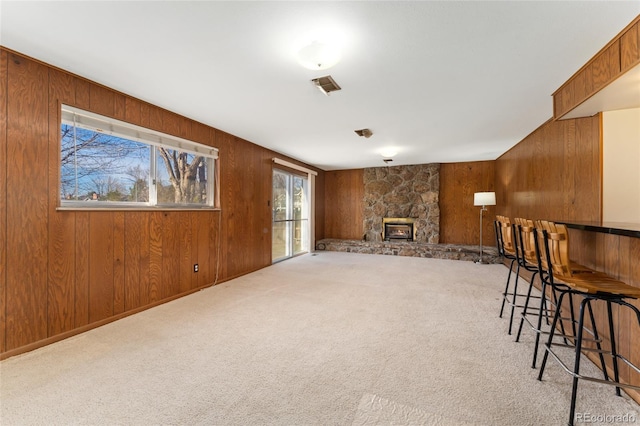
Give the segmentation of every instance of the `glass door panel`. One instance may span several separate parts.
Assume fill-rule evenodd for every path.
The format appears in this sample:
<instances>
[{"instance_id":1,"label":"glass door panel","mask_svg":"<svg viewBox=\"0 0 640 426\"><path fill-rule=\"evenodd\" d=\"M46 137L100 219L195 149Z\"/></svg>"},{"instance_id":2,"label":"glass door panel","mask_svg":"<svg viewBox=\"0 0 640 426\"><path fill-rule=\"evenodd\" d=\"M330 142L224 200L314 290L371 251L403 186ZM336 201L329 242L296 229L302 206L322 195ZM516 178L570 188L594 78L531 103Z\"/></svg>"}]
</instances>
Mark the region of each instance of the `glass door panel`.
<instances>
[{"instance_id":1,"label":"glass door panel","mask_svg":"<svg viewBox=\"0 0 640 426\"><path fill-rule=\"evenodd\" d=\"M273 210L272 257L273 262L285 259L295 255L307 252L309 245L309 221L308 180L301 176L292 174L282 170L273 170Z\"/></svg>"}]
</instances>

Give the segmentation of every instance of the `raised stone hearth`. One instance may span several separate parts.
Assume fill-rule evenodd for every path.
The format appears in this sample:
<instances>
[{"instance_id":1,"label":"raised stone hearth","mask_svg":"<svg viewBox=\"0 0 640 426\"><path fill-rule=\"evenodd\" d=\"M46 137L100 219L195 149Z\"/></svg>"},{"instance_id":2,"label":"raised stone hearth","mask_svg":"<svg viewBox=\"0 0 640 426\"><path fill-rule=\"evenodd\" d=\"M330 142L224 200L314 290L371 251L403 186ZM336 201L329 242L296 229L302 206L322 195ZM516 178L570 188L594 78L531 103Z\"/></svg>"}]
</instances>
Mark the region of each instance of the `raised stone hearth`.
<instances>
[{"instance_id":1,"label":"raised stone hearth","mask_svg":"<svg viewBox=\"0 0 640 426\"><path fill-rule=\"evenodd\" d=\"M479 257L479 246L468 245L438 244L398 241L369 241L353 240L331 239L322 239L315 244L318 251L328 251L347 252L369 254L379 254L444 259L454 260L477 261ZM502 263L495 247L483 247L483 261L486 263Z\"/></svg>"}]
</instances>

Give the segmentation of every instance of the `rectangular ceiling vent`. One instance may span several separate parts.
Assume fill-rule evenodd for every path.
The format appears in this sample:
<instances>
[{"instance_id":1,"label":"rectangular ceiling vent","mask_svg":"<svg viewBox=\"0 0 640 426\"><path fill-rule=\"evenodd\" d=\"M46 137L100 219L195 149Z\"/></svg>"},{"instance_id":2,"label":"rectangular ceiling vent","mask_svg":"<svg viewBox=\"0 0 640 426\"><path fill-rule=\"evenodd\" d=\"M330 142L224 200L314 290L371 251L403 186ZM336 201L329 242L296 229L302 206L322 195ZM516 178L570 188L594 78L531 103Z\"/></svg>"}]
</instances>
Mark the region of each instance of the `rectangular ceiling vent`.
<instances>
[{"instance_id":1,"label":"rectangular ceiling vent","mask_svg":"<svg viewBox=\"0 0 640 426\"><path fill-rule=\"evenodd\" d=\"M318 89L327 95L329 95L331 92L341 90L341 88L335 81L331 76L325 76L321 77L310 80Z\"/></svg>"}]
</instances>

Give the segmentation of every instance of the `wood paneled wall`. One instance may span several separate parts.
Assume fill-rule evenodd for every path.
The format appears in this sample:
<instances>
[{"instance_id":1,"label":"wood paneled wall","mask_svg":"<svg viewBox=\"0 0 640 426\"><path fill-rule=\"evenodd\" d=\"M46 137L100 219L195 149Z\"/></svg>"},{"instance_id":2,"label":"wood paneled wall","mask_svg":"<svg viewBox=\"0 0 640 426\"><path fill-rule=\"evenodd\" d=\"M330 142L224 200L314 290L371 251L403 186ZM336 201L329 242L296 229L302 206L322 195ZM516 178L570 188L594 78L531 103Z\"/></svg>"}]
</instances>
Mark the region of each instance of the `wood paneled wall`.
<instances>
[{"instance_id":1,"label":"wood paneled wall","mask_svg":"<svg viewBox=\"0 0 640 426\"><path fill-rule=\"evenodd\" d=\"M271 182L272 158L276 156L309 167L299 162L207 126L5 49L0 49L0 357L6 357L52 342L208 286L271 265ZM219 148L221 211L58 211L60 112L61 102L70 105ZM324 222L324 211L316 212L316 220ZM199 273L192 272L194 263L199 263Z\"/></svg>"},{"instance_id":2,"label":"wood paneled wall","mask_svg":"<svg viewBox=\"0 0 640 426\"><path fill-rule=\"evenodd\" d=\"M599 113L595 117L556 121L549 121L541 126L519 143L496 160L496 195L498 202L496 213L510 217L522 217L534 219L559 220L600 220L602 191L601 172L601 147L600 127L601 117Z\"/></svg>"},{"instance_id":3,"label":"wood paneled wall","mask_svg":"<svg viewBox=\"0 0 640 426\"><path fill-rule=\"evenodd\" d=\"M348 239L359 240L363 238L364 231L363 224L364 174L364 169L331 171L325 172L325 238Z\"/></svg>"},{"instance_id":4,"label":"wood paneled wall","mask_svg":"<svg viewBox=\"0 0 640 426\"><path fill-rule=\"evenodd\" d=\"M473 206L473 193L480 191L490 191L494 189L495 175L495 162L491 161L441 164L440 173L440 243L461 244L479 244L479 208ZM325 172L325 238L350 239L361 239L363 235L363 200L364 194L363 169L354 169ZM483 233L484 244L495 246L495 239L492 222L495 212L495 207L488 207L485 217Z\"/></svg>"},{"instance_id":5,"label":"wood paneled wall","mask_svg":"<svg viewBox=\"0 0 640 426\"><path fill-rule=\"evenodd\" d=\"M640 15L579 70L562 86L553 94L554 118L561 117L640 62Z\"/></svg>"},{"instance_id":6,"label":"wood paneled wall","mask_svg":"<svg viewBox=\"0 0 640 426\"><path fill-rule=\"evenodd\" d=\"M496 161L496 191L499 202L497 212L510 217L523 217L531 219L601 221L601 114L594 117L547 122ZM602 234L570 229L570 256L577 262L604 272L629 284L640 287L640 239L628 237ZM614 317L619 352L640 366L640 328L636 317L629 310L614 308ZM606 319L606 307L602 304L596 304L594 308L598 329L606 341L609 337ZM621 379L640 384L640 376L626 365L621 370ZM636 401L640 401L639 392L628 391Z\"/></svg>"},{"instance_id":7,"label":"wood paneled wall","mask_svg":"<svg viewBox=\"0 0 640 426\"><path fill-rule=\"evenodd\" d=\"M474 206L474 192L481 192L494 191L495 177L495 161L480 161L482 162L444 163L440 165L440 190L439 194L440 206L440 243L475 245L479 244L480 224L480 207ZM483 245L495 246L495 232L493 226L496 210L495 206L487 206L487 211L483 213ZM501 204L501 199L497 198L497 204Z\"/></svg>"}]
</instances>

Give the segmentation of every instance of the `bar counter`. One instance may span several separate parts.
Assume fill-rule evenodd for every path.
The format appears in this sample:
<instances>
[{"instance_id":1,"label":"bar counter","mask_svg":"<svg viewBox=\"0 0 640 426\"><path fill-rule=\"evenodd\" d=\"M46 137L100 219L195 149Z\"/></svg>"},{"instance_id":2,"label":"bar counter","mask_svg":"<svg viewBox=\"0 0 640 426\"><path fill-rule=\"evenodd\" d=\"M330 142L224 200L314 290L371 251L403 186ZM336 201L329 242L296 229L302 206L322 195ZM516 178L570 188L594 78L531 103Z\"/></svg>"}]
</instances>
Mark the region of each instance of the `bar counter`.
<instances>
[{"instance_id":1,"label":"bar counter","mask_svg":"<svg viewBox=\"0 0 640 426\"><path fill-rule=\"evenodd\" d=\"M567 228L609 234L625 236L635 238L640 238L640 223L610 222L580 221L556 221L556 223L565 224Z\"/></svg>"}]
</instances>

